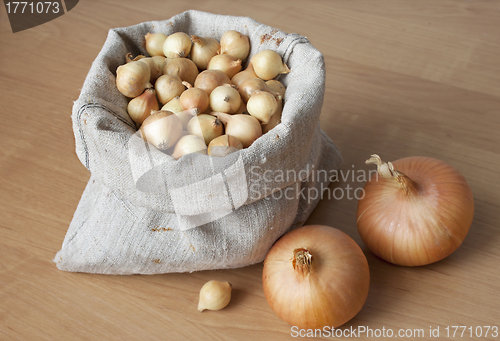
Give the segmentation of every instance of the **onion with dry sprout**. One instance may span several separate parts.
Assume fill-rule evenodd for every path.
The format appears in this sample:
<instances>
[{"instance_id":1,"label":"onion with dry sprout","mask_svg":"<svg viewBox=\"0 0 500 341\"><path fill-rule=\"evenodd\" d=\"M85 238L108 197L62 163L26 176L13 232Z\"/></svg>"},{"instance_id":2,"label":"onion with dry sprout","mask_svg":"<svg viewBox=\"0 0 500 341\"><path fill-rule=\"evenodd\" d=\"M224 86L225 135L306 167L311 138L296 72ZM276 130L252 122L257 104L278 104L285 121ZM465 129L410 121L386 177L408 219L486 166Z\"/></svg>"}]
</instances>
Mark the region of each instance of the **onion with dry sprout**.
<instances>
[{"instance_id":1,"label":"onion with dry sprout","mask_svg":"<svg viewBox=\"0 0 500 341\"><path fill-rule=\"evenodd\" d=\"M292 326L296 326L301 329L314 329L326 327L339 327L354 317L362 308L368 295L370 279L369 267L365 256L355 241L343 232L332 227L321 225L309 225L288 232L275 243L265 258L262 277L264 292L267 301L277 316Z\"/></svg>"},{"instance_id":2,"label":"onion with dry sprout","mask_svg":"<svg viewBox=\"0 0 500 341\"><path fill-rule=\"evenodd\" d=\"M408 266L417 266L429 264L440 260L448 256L460 246L467 234L473 219L474 205L472 192L465 179L456 169L443 161L426 157L410 157L387 163L383 162L378 155L374 155L365 163L377 165L377 176L371 177L364 187L365 196L358 201L357 218L358 231L364 243L377 256L391 263Z\"/></svg>"},{"instance_id":3,"label":"onion with dry sprout","mask_svg":"<svg viewBox=\"0 0 500 341\"><path fill-rule=\"evenodd\" d=\"M281 56L275 51L271 50L263 50L252 57L250 61L254 68L254 70L258 77L264 80L270 80L274 78L280 74L286 74L290 72L290 70L287 65L283 63Z\"/></svg>"}]
</instances>

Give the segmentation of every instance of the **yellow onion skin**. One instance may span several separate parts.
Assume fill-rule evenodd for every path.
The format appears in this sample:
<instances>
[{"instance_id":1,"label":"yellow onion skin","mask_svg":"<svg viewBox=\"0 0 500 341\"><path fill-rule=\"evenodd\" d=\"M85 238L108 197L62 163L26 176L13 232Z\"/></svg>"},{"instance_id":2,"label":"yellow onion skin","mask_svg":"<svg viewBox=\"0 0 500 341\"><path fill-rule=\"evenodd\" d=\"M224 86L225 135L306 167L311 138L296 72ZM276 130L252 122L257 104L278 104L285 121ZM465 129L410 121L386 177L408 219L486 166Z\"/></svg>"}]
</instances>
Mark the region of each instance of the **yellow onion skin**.
<instances>
[{"instance_id":1,"label":"yellow onion skin","mask_svg":"<svg viewBox=\"0 0 500 341\"><path fill-rule=\"evenodd\" d=\"M280 238L273 246L265 258L263 270L263 286L266 299L273 311L284 321L301 329L314 329L326 327L338 327L350 320L362 309L368 295L370 279L368 263L362 251L353 239L343 232L330 226L318 225L309 225L291 231ZM309 269L298 266L294 268L295 250L308 249L313 258Z\"/></svg>"},{"instance_id":2,"label":"yellow onion skin","mask_svg":"<svg viewBox=\"0 0 500 341\"><path fill-rule=\"evenodd\" d=\"M401 182L391 177L372 176L364 188L365 196L358 201L357 216L358 231L365 245L377 256L391 263L406 266L422 266L442 260L456 250L464 240L472 223L474 211L473 194L464 177L452 166L442 161L427 157L407 157L393 162L394 169L406 175Z\"/></svg>"}]
</instances>

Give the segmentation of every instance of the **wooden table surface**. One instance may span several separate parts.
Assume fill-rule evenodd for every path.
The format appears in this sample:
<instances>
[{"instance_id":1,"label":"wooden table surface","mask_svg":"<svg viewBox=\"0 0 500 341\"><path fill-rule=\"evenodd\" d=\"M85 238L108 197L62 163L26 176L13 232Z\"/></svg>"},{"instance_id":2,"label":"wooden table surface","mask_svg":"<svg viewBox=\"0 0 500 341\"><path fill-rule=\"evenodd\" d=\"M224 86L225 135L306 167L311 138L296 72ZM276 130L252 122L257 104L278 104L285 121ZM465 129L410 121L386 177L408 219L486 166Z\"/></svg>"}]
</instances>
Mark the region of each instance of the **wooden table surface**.
<instances>
[{"instance_id":1,"label":"wooden table surface","mask_svg":"<svg viewBox=\"0 0 500 341\"><path fill-rule=\"evenodd\" d=\"M374 152L389 160L416 155L430 156L449 162L466 176L475 198L475 216L470 232L460 248L445 260L427 266L411 268L392 265L377 258L362 243L356 228L356 200L322 200L307 222L335 226L348 234L361 246L369 262L371 277L369 296L361 312L341 328L403 329L406 334L422 328L427 339L431 328L440 327L441 339L468 340L469 328L461 338L461 328L454 337L446 335L446 326L487 327L500 327L500 206L500 156L500 1L459 0L381 1L275 1L89 1L82 1L70 12L46 24L13 35L3 6L0 10L0 330L1 340L292 340L291 328L273 313L264 297L261 278L262 264L231 270L145 276L112 276L63 272L57 269L52 259L60 247L81 195L90 175L76 157L70 113L90 66L100 50L110 28L126 26L150 20L162 20L189 9L234 15L244 15L287 32L303 34L325 55L327 74L327 85L321 120L322 127L341 150L344 158L342 170L370 169L363 162ZM196 310L199 288L210 279L229 280L234 286L233 300L223 311L200 313ZM336 185L344 188L364 185L348 179ZM491 330L486 339L498 339Z\"/></svg>"}]
</instances>

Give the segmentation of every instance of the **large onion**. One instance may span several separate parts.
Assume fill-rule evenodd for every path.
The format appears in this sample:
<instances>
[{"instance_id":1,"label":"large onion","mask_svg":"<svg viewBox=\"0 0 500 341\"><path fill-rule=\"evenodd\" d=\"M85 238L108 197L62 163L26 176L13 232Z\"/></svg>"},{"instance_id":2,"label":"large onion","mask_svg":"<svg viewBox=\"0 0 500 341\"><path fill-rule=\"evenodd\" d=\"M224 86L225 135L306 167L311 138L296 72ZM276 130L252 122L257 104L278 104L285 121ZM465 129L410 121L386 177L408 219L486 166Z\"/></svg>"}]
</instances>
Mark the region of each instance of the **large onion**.
<instances>
[{"instance_id":1,"label":"large onion","mask_svg":"<svg viewBox=\"0 0 500 341\"><path fill-rule=\"evenodd\" d=\"M358 230L363 241L372 252L384 260L398 265L415 266L424 265L438 261L448 256L460 246L467 234L473 220L474 206L472 192L464 177L450 165L442 161L426 157L409 157L398 160L393 163L384 163L378 155L374 155L366 162L378 165L378 176L371 178L364 187L365 195L358 203L357 218Z\"/></svg>"},{"instance_id":2,"label":"large onion","mask_svg":"<svg viewBox=\"0 0 500 341\"><path fill-rule=\"evenodd\" d=\"M338 327L353 318L361 309L368 295L370 277L367 260L356 242L343 232L332 227L320 225L311 225L299 228L286 234L276 242L269 252L264 262L263 275L263 286L266 299L273 310L280 318L291 325L303 329L330 327Z\"/></svg>"}]
</instances>

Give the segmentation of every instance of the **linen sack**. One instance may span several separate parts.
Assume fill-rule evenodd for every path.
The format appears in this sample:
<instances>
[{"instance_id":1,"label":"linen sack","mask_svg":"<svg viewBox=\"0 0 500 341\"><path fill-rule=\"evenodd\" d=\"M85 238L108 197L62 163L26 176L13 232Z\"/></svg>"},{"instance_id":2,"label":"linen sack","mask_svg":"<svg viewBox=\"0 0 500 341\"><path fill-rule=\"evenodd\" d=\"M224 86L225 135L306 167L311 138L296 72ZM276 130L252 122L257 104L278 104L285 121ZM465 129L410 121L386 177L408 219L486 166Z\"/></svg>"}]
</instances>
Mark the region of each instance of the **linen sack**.
<instances>
[{"instance_id":1,"label":"linen sack","mask_svg":"<svg viewBox=\"0 0 500 341\"><path fill-rule=\"evenodd\" d=\"M101 51L91 66L78 99L74 104L72 118L77 155L91 175L71 222L61 249L53 259L58 268L67 271L110 274L153 274L242 267L262 261L275 241L286 232L304 224L330 182L328 173L337 169L342 159L338 149L319 127L319 120L325 89L325 68L323 55L299 34L288 34L245 17L226 16L190 10L163 21L151 21L128 27L111 29ZM142 140L126 111L128 100L116 88L116 68L123 64L127 53L147 55L143 38L149 31L170 34L180 31L193 35L220 38L226 30L236 30L248 36L251 44L250 57L267 48L277 51L292 71L278 78L286 87L281 123L258 139L248 148L221 158L198 154L187 154L177 161Z\"/></svg>"}]
</instances>

